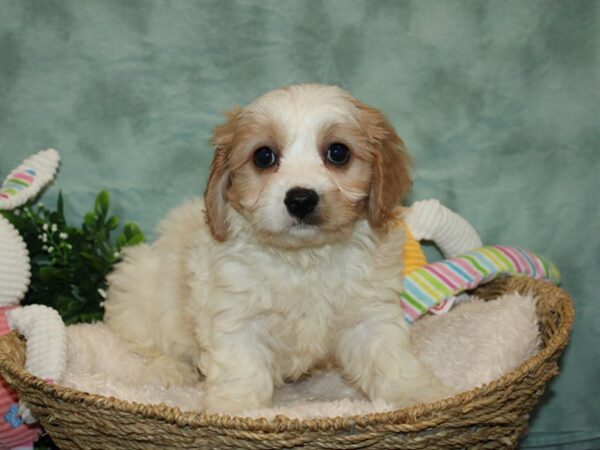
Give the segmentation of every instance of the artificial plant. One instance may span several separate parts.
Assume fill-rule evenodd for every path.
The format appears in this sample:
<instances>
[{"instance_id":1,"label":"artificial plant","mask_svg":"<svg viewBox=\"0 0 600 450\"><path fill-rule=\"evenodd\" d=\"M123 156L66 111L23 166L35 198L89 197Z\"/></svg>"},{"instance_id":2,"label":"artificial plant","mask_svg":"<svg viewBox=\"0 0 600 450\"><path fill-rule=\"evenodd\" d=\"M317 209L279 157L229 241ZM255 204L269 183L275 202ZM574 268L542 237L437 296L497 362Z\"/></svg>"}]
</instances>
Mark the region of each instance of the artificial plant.
<instances>
[{"instance_id":1,"label":"artificial plant","mask_svg":"<svg viewBox=\"0 0 600 450\"><path fill-rule=\"evenodd\" d=\"M119 225L119 217L109 214L110 198L108 191L101 191L96 197L93 210L85 214L83 222L80 227L71 226L67 223L64 212L64 197L59 193L56 209L52 210L40 203L27 205L15 210L1 212L19 231L25 241L29 251L31 263L31 282L29 290L21 304L43 304L55 308L60 314L66 324L103 320L103 303L106 293L106 276L120 259L122 247L139 244L144 241L144 234L135 223L126 223L118 235L113 236Z\"/></svg>"}]
</instances>

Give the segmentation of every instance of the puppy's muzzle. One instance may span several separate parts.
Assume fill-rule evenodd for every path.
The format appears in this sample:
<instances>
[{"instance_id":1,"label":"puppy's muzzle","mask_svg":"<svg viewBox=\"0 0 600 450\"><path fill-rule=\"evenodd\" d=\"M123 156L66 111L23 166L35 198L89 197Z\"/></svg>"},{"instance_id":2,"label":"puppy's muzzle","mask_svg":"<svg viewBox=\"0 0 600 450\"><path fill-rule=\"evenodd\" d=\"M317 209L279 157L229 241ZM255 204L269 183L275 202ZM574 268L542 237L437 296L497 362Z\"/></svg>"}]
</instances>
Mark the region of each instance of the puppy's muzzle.
<instances>
[{"instance_id":1,"label":"puppy's muzzle","mask_svg":"<svg viewBox=\"0 0 600 450\"><path fill-rule=\"evenodd\" d=\"M314 211L319 201L319 197L315 190L303 188L291 188L286 194L284 201L289 214L301 220Z\"/></svg>"}]
</instances>

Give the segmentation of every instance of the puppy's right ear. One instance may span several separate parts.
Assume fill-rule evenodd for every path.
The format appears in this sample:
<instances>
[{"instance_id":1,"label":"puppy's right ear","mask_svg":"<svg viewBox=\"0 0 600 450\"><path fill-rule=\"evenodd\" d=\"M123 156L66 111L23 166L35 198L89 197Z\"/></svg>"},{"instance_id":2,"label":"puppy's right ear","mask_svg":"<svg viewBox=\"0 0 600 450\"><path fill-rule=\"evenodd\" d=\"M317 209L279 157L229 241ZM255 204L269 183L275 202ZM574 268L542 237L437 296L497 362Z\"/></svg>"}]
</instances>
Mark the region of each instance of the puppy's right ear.
<instances>
[{"instance_id":1,"label":"puppy's right ear","mask_svg":"<svg viewBox=\"0 0 600 450\"><path fill-rule=\"evenodd\" d=\"M235 132L241 109L239 106L226 114L228 120L223 124L218 126L214 129L211 141L215 148L215 152L211 167L207 185L204 195L205 209L205 219L210 229L212 235L218 242L224 242L228 236L228 224L226 218L226 193L229 183L230 172L229 169L229 160Z\"/></svg>"},{"instance_id":2,"label":"puppy's right ear","mask_svg":"<svg viewBox=\"0 0 600 450\"><path fill-rule=\"evenodd\" d=\"M360 121L368 136L373 146L373 177L367 205L368 220L372 227L379 230L384 229L394 217L394 211L412 185L410 170L410 158L406 150L404 143L381 111L355 100L355 105L360 113Z\"/></svg>"}]
</instances>

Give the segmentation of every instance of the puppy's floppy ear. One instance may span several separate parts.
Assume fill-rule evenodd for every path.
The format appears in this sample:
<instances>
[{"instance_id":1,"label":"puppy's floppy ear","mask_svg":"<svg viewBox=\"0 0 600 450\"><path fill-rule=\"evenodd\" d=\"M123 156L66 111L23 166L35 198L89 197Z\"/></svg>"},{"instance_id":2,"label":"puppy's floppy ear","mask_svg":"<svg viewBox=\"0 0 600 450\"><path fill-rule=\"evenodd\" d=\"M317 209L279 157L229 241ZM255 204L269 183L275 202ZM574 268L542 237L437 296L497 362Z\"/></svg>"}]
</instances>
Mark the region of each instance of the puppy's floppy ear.
<instances>
[{"instance_id":1,"label":"puppy's floppy ear","mask_svg":"<svg viewBox=\"0 0 600 450\"><path fill-rule=\"evenodd\" d=\"M393 217L393 212L410 189L412 185L412 181L410 173L410 157L407 152L404 143L381 111L360 102L355 102L360 114L360 121L373 148L373 173L367 208L368 221L374 229L384 229L389 220Z\"/></svg>"},{"instance_id":2,"label":"puppy's floppy ear","mask_svg":"<svg viewBox=\"0 0 600 450\"><path fill-rule=\"evenodd\" d=\"M215 152L211 167L207 185L204 195L205 207L205 219L213 236L217 241L222 242L226 240L228 236L228 224L226 218L226 192L230 181L229 160L235 132L241 109L239 106L226 114L228 120L223 124L216 127L213 131L211 142L215 147Z\"/></svg>"}]
</instances>

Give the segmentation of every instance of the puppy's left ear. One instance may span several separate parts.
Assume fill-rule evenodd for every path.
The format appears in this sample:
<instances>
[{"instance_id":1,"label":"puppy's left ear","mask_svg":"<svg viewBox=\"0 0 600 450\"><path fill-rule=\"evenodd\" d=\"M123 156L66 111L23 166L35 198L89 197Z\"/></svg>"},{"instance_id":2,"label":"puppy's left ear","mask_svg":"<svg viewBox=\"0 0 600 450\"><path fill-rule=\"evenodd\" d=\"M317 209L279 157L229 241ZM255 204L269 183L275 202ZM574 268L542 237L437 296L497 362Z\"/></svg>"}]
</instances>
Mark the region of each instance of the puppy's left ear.
<instances>
[{"instance_id":1,"label":"puppy's left ear","mask_svg":"<svg viewBox=\"0 0 600 450\"><path fill-rule=\"evenodd\" d=\"M226 114L228 120L223 124L218 126L214 129L211 141L215 148L215 153L213 159L206 189L204 194L205 210L205 219L210 229L212 235L218 242L224 242L228 236L228 224L226 218L226 192L230 181L229 160L234 138L235 131L241 108L236 108Z\"/></svg>"},{"instance_id":2,"label":"puppy's left ear","mask_svg":"<svg viewBox=\"0 0 600 450\"><path fill-rule=\"evenodd\" d=\"M355 102L360 114L360 121L372 146L372 169L373 173L367 208L368 220L372 227L379 230L384 229L393 216L394 209L399 205L412 186L412 181L410 173L410 159L404 143L381 111L359 102Z\"/></svg>"}]
</instances>

